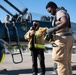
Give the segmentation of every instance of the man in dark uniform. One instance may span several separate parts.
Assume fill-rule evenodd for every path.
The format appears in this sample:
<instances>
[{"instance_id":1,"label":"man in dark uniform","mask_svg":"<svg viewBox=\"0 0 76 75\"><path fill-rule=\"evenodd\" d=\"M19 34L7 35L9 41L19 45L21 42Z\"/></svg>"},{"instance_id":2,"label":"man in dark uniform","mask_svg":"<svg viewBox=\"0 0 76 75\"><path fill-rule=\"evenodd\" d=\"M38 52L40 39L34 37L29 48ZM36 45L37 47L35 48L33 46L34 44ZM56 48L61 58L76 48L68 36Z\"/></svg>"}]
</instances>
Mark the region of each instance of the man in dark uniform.
<instances>
[{"instance_id":1,"label":"man in dark uniform","mask_svg":"<svg viewBox=\"0 0 76 75\"><path fill-rule=\"evenodd\" d=\"M53 23L53 25L54 27L49 29L47 32L48 36L46 39L48 39L52 33L54 33L55 39L54 38L55 42L54 40L53 44L52 59L56 61L57 65L57 67L58 75L72 75L71 60L71 52L74 40L72 34L71 30L70 19L69 15L65 9L64 7L60 7L60 8L53 2L48 2L48 4L46 6L47 11L53 15L55 16Z\"/></svg>"}]
</instances>

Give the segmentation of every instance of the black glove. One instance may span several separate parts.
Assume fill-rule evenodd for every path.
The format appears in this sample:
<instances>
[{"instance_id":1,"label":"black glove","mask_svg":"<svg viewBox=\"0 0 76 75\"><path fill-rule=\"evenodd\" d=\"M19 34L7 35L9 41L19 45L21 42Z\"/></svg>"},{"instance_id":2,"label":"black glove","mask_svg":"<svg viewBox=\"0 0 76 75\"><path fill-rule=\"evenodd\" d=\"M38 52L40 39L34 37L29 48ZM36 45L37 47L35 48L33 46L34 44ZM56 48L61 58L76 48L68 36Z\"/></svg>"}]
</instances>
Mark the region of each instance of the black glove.
<instances>
[{"instance_id":1,"label":"black glove","mask_svg":"<svg viewBox=\"0 0 76 75\"><path fill-rule=\"evenodd\" d=\"M53 33L58 30L58 27L53 27L55 28L49 28L47 31L48 36L49 35Z\"/></svg>"},{"instance_id":2,"label":"black glove","mask_svg":"<svg viewBox=\"0 0 76 75\"><path fill-rule=\"evenodd\" d=\"M45 40L49 41L50 39L53 40L53 35L51 34L58 30L58 28L56 27L53 28L49 28L47 31L47 34L45 36Z\"/></svg>"},{"instance_id":3,"label":"black glove","mask_svg":"<svg viewBox=\"0 0 76 75\"><path fill-rule=\"evenodd\" d=\"M53 35L51 33L50 35L46 34L45 36L45 40L49 41L53 39Z\"/></svg>"}]
</instances>

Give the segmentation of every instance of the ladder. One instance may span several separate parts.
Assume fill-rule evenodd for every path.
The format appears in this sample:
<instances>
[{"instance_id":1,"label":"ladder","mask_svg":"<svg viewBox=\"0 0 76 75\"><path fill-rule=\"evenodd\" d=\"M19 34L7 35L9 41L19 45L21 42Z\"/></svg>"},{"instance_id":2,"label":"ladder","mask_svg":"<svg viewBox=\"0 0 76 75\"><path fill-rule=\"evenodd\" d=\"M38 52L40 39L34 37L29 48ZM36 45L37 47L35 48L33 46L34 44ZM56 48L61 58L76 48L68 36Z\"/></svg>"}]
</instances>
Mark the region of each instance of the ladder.
<instances>
[{"instance_id":1,"label":"ladder","mask_svg":"<svg viewBox=\"0 0 76 75\"><path fill-rule=\"evenodd\" d=\"M12 58L13 62L16 64L21 63L23 61L23 57L22 52L20 47L20 43L18 42L20 42L18 32L17 26L16 28L15 23L13 23L13 28L15 33L16 41L15 40L16 44L12 45L11 43L10 32L8 27L6 23L5 22L5 26L8 39L8 43L13 47L13 46L17 46L19 50L20 51L16 53L12 53L11 49L10 51ZM15 57L16 55L20 55L20 59L21 58L19 61L15 61L14 55Z\"/></svg>"}]
</instances>

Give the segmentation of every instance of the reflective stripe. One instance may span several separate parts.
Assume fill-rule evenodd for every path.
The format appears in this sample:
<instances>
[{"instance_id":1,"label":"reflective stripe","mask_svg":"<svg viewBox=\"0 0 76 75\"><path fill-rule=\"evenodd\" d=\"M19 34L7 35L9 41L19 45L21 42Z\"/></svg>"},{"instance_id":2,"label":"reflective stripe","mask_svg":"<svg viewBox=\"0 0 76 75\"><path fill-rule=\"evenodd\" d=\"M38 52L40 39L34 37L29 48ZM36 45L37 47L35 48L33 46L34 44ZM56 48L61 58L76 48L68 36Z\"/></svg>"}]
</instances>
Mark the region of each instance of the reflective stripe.
<instances>
[{"instance_id":1,"label":"reflective stripe","mask_svg":"<svg viewBox=\"0 0 76 75\"><path fill-rule=\"evenodd\" d=\"M39 32L37 30L35 33L36 39L38 36Z\"/></svg>"},{"instance_id":2,"label":"reflective stripe","mask_svg":"<svg viewBox=\"0 0 76 75\"><path fill-rule=\"evenodd\" d=\"M5 55L6 54L2 52L1 54L0 52L0 64L4 61Z\"/></svg>"},{"instance_id":3,"label":"reflective stripe","mask_svg":"<svg viewBox=\"0 0 76 75\"><path fill-rule=\"evenodd\" d=\"M36 48L39 48L44 49L46 47L42 44L34 44L35 49Z\"/></svg>"}]
</instances>

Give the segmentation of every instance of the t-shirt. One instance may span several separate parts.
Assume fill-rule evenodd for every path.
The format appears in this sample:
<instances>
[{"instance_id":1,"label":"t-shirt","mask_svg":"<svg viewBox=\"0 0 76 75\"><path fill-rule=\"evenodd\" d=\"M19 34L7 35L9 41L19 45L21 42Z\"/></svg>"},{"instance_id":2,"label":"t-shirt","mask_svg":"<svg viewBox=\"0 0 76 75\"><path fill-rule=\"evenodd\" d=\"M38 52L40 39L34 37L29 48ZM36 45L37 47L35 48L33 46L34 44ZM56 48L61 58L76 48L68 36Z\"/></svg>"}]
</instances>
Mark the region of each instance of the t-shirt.
<instances>
[{"instance_id":1,"label":"t-shirt","mask_svg":"<svg viewBox=\"0 0 76 75\"><path fill-rule=\"evenodd\" d=\"M58 12L57 10L56 16L56 20L60 21L60 18L64 16L67 16L65 17L69 18L68 15L68 13L67 12L63 10L59 10ZM68 24L67 27L64 28L57 31L58 32L67 32L68 30Z\"/></svg>"},{"instance_id":2,"label":"t-shirt","mask_svg":"<svg viewBox=\"0 0 76 75\"><path fill-rule=\"evenodd\" d=\"M68 19L68 13L67 12L63 10L59 10L56 14L56 20L59 20L61 17L66 16Z\"/></svg>"}]
</instances>

